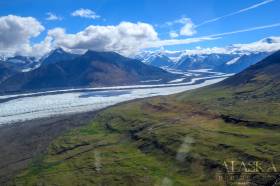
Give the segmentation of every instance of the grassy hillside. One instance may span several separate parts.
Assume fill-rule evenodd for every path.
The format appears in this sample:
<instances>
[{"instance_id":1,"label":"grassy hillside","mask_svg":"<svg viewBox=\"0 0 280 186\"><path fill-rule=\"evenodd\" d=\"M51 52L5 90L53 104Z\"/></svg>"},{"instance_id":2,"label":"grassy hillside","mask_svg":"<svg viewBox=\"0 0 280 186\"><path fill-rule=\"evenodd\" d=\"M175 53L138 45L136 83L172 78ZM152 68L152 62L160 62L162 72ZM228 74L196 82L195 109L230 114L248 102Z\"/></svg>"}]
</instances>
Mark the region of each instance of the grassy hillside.
<instances>
[{"instance_id":1,"label":"grassy hillside","mask_svg":"<svg viewBox=\"0 0 280 186\"><path fill-rule=\"evenodd\" d=\"M156 98L149 100L135 102L111 108L99 114L96 119L83 128L72 131L57 139L49 148L49 152L33 162L29 169L22 174L16 179L16 183L44 183L48 185L56 183L65 185L82 183L87 184L91 183L107 185L161 185L163 181L177 185L208 185L215 181L215 174L219 170L223 170L223 162L234 160L238 161L259 160L263 162L275 161L279 166L280 142L280 124L280 117L276 115L280 108L280 101L271 103L265 102L252 103L248 102L234 102L233 95L225 92L211 95L206 93L210 88L202 90L207 96L198 91L165 98ZM242 116L242 121L238 122L226 121L225 116L230 116L234 118ZM230 101L226 104L231 106L221 107L221 101L218 101L222 98L228 97ZM196 99L192 98L195 93ZM248 112L244 113L247 107Z\"/></svg>"},{"instance_id":2,"label":"grassy hillside","mask_svg":"<svg viewBox=\"0 0 280 186\"><path fill-rule=\"evenodd\" d=\"M221 172L226 172L225 162L234 161L238 163L245 162L248 169L247 162L258 161L262 163L262 172L269 172L272 163L279 172L280 166L280 111L279 80L268 76L269 73L256 73L252 76L243 78L239 83L232 84L229 82L237 82L238 75L217 85L166 97L160 97L132 102L113 107L99 113L93 121L89 122L87 126L73 130L58 138L49 146L48 153L38 157L27 169L16 177L13 183L17 185L114 185L206 185L235 185L244 181L237 178L233 181L220 180L216 177ZM279 174L261 174L251 173L245 181L249 181L253 185L273 185L279 178ZM240 168L240 173L244 175L244 169Z\"/></svg>"}]
</instances>

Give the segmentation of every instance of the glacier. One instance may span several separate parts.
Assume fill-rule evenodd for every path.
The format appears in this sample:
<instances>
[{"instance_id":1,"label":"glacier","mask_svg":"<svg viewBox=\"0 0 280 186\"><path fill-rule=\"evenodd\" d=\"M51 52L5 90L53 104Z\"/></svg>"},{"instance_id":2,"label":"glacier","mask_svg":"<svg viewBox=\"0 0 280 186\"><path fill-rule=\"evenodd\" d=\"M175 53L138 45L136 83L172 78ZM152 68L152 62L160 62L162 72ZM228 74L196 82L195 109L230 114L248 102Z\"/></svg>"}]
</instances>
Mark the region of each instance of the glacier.
<instances>
[{"instance_id":1,"label":"glacier","mask_svg":"<svg viewBox=\"0 0 280 186\"><path fill-rule=\"evenodd\" d=\"M122 102L140 98L145 98L155 96L168 95L178 93L189 90L198 88L218 82L228 77L224 75L217 75L201 78L195 78L188 82L182 83L164 84L158 85L124 86L97 88L74 89L53 91L36 93L19 94L13 95L0 96L0 125L9 124L17 122L47 117L52 117L60 115L79 113L99 110Z\"/></svg>"}]
</instances>

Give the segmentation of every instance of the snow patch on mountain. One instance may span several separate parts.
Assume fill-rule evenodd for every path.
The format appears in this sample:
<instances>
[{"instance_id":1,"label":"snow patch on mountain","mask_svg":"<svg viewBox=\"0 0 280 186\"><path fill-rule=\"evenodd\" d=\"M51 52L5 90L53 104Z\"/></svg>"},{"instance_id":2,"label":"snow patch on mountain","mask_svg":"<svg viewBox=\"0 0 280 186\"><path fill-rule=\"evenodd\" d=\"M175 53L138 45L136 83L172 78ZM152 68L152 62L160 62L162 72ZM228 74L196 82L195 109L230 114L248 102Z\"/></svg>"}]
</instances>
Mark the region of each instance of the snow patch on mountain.
<instances>
[{"instance_id":1,"label":"snow patch on mountain","mask_svg":"<svg viewBox=\"0 0 280 186\"><path fill-rule=\"evenodd\" d=\"M266 57L271 54L271 53L280 49L280 37L268 37L255 42L244 44L234 44L229 46L223 47L218 47L206 48L196 47L195 49L191 49L179 51L173 51L165 50L161 49L160 51L144 51L138 54L138 59L144 62L144 63L151 64L155 66L162 67L161 63L155 63L155 59L158 57L163 56L171 61L169 64L165 63L170 68L186 71L196 69L209 68L217 71L226 72L232 72L236 73L241 71L251 65Z\"/></svg>"},{"instance_id":2,"label":"snow patch on mountain","mask_svg":"<svg viewBox=\"0 0 280 186\"><path fill-rule=\"evenodd\" d=\"M240 58L241 57L237 57L227 62L226 65L231 65L236 63Z\"/></svg>"}]
</instances>

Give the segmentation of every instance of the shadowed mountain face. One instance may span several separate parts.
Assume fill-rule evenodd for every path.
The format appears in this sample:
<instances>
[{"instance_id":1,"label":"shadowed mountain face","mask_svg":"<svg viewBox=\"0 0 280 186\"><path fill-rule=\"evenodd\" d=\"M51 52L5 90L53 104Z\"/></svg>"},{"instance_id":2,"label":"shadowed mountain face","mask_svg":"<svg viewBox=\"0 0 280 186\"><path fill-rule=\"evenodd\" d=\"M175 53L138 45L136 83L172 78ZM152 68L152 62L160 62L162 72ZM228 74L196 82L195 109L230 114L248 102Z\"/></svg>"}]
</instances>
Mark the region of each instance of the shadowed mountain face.
<instances>
[{"instance_id":1,"label":"shadowed mountain face","mask_svg":"<svg viewBox=\"0 0 280 186\"><path fill-rule=\"evenodd\" d=\"M144 185L154 185L167 182L174 185L235 185L239 181L239 175L246 174L245 181L253 185L275 185L279 179L280 173L271 173L272 162L278 170L280 163L280 93L279 88L280 52L276 52L262 61L246 70L216 85L165 97L159 97L141 100L115 106L99 113L92 122L81 128L69 132L53 141L47 152L40 161L36 161L18 176L14 183L25 183L29 185L35 185L41 183L48 185L56 184L61 185L78 184L91 185L130 185L130 183ZM235 162L238 174L237 179L216 179L220 173L228 173L225 163ZM248 174L245 169L240 168L242 163L249 167L254 160L260 162L263 173L254 172ZM86 57L91 57L90 53Z\"/></svg>"},{"instance_id":2,"label":"shadowed mountain face","mask_svg":"<svg viewBox=\"0 0 280 186\"><path fill-rule=\"evenodd\" d=\"M177 76L156 67L146 65L139 61L124 57L114 52L100 52L88 51L88 52L71 60L66 60L63 57L61 61L49 62L43 61L43 65L32 71L24 73L19 73L8 79L0 85L2 91L14 91L31 90L48 89L70 87L87 87L102 86L125 85L140 83L140 81L145 80L162 79L162 83ZM58 53L59 55L62 53L54 51L53 54ZM52 59L52 54L50 56Z\"/></svg>"},{"instance_id":3,"label":"shadowed mountain face","mask_svg":"<svg viewBox=\"0 0 280 186\"><path fill-rule=\"evenodd\" d=\"M152 65L158 67L166 67L174 65L174 62L166 56L164 54L158 53L143 52L143 53L136 56L134 57L137 59L141 61L146 64Z\"/></svg>"},{"instance_id":4,"label":"shadowed mountain face","mask_svg":"<svg viewBox=\"0 0 280 186\"><path fill-rule=\"evenodd\" d=\"M39 63L34 57L30 57L22 56L18 55L20 56L16 56L8 58L4 61L4 62L8 68L14 71L21 72L25 71L29 71L36 67Z\"/></svg>"},{"instance_id":5,"label":"shadowed mountain face","mask_svg":"<svg viewBox=\"0 0 280 186\"><path fill-rule=\"evenodd\" d=\"M215 69L229 61L235 57L237 57L237 55L218 54L205 54L203 55L190 55L182 57L176 64L174 64L173 68L178 69L184 70L203 69Z\"/></svg>"},{"instance_id":6,"label":"shadowed mountain face","mask_svg":"<svg viewBox=\"0 0 280 186\"><path fill-rule=\"evenodd\" d=\"M61 48L58 48L54 50L46 56L41 59L41 63L44 65L52 64L62 61L68 61L74 59L80 55L69 53L65 51Z\"/></svg>"},{"instance_id":7,"label":"shadowed mountain face","mask_svg":"<svg viewBox=\"0 0 280 186\"><path fill-rule=\"evenodd\" d=\"M257 63L271 54L271 52L267 52L265 51L261 52L255 51L257 52L240 52L221 53L199 54L186 54L182 51L177 53L179 54L173 53L173 54L161 52L144 52L136 56L136 58L144 62L144 63L153 65L159 67L167 67L179 70L185 71L189 70L206 69L211 69L215 71L230 73L238 73L252 65ZM269 42L269 39L264 41L265 43Z\"/></svg>"},{"instance_id":8,"label":"shadowed mountain face","mask_svg":"<svg viewBox=\"0 0 280 186\"><path fill-rule=\"evenodd\" d=\"M166 67L173 65L173 62L167 57L163 55L162 56L158 56L154 57L154 59L148 64L158 67L164 67L168 66Z\"/></svg>"},{"instance_id":9,"label":"shadowed mountain face","mask_svg":"<svg viewBox=\"0 0 280 186\"><path fill-rule=\"evenodd\" d=\"M278 86L280 85L280 51L278 51L271 55L266 58L260 62L252 66L240 73L234 76L229 78L221 83L221 85L234 86L246 86L253 85L257 87L264 88L264 86L267 86L271 84Z\"/></svg>"},{"instance_id":10,"label":"shadowed mountain face","mask_svg":"<svg viewBox=\"0 0 280 186\"><path fill-rule=\"evenodd\" d=\"M267 57L272 53L268 52L258 52L256 53L247 54L236 56L232 56L231 60L227 61L223 64L214 68L215 70L224 72L235 73L241 72L243 70L253 65Z\"/></svg>"},{"instance_id":11,"label":"shadowed mountain face","mask_svg":"<svg viewBox=\"0 0 280 186\"><path fill-rule=\"evenodd\" d=\"M13 69L8 68L6 64L5 63L0 61L0 83L7 79L9 77L13 74L16 72L12 70Z\"/></svg>"},{"instance_id":12,"label":"shadowed mountain face","mask_svg":"<svg viewBox=\"0 0 280 186\"><path fill-rule=\"evenodd\" d=\"M171 67L182 70L198 69L202 69L204 68L213 69L214 71L218 71L232 73L236 73L240 72L250 66L260 61L266 57L270 55L270 53L268 52L256 52L258 53L242 54L209 54L193 55L185 56Z\"/></svg>"}]
</instances>

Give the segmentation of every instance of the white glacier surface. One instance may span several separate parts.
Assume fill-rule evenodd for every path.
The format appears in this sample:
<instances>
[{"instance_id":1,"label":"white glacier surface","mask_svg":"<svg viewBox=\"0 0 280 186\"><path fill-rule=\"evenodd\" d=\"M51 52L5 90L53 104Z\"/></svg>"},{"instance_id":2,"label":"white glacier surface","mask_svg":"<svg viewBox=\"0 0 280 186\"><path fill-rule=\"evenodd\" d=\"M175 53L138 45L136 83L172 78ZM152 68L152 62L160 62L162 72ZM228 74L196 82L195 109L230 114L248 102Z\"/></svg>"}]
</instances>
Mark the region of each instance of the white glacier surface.
<instances>
[{"instance_id":1,"label":"white glacier surface","mask_svg":"<svg viewBox=\"0 0 280 186\"><path fill-rule=\"evenodd\" d=\"M112 87L109 89L98 89L98 91L94 89L85 89L75 90L75 92L67 92L67 90L47 93L42 95L37 93L4 96L0 96L0 100L7 98L12 98L11 100L0 102L0 125L40 118L60 115L74 113L78 113L97 110L122 102L135 99L163 95L168 95L209 85L221 81L227 77L222 76L214 76L216 79L209 79L194 85L195 81L203 79L204 78L197 78L188 83L184 83L174 86L170 86L170 84L151 87L150 85L146 87L141 85L140 87L136 86L127 86L123 89L119 87Z\"/></svg>"}]
</instances>

